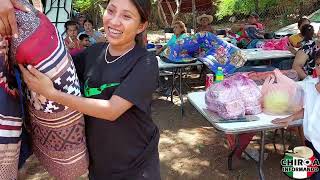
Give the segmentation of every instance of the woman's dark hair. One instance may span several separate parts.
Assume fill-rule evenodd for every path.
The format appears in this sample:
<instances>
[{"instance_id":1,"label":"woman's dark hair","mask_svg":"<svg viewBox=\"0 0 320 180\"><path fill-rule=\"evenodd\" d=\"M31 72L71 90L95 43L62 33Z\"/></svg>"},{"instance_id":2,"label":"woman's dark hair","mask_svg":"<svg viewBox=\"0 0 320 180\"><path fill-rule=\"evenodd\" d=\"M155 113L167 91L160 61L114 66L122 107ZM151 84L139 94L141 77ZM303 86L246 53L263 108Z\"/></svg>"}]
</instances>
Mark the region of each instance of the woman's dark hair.
<instances>
[{"instance_id":1,"label":"woman's dark hair","mask_svg":"<svg viewBox=\"0 0 320 180\"><path fill-rule=\"evenodd\" d=\"M303 18L299 19L298 24L298 28L300 28L300 26L304 23L302 22L308 21L310 25L310 23L311 23L309 19L305 17L301 17Z\"/></svg>"},{"instance_id":2,"label":"woman's dark hair","mask_svg":"<svg viewBox=\"0 0 320 180\"><path fill-rule=\"evenodd\" d=\"M90 25L93 25L93 21L89 19L87 19L83 22L85 23L88 22L92 24Z\"/></svg>"},{"instance_id":3,"label":"woman's dark hair","mask_svg":"<svg viewBox=\"0 0 320 180\"><path fill-rule=\"evenodd\" d=\"M72 26L76 26L76 27L78 30L78 26L77 22L70 20L71 21L67 21L64 26L67 31L68 29L68 27Z\"/></svg>"},{"instance_id":4,"label":"woman's dark hair","mask_svg":"<svg viewBox=\"0 0 320 180\"><path fill-rule=\"evenodd\" d=\"M314 29L312 25L308 24L307 24L303 26L302 25L301 32L301 33L304 38L304 40L312 40L312 39L314 35Z\"/></svg>"},{"instance_id":5,"label":"woman's dark hair","mask_svg":"<svg viewBox=\"0 0 320 180\"><path fill-rule=\"evenodd\" d=\"M81 41L86 38L90 38L89 37L87 34L82 34L80 35L79 36L79 40L81 40Z\"/></svg>"},{"instance_id":6,"label":"woman's dark hair","mask_svg":"<svg viewBox=\"0 0 320 180\"><path fill-rule=\"evenodd\" d=\"M141 19L141 23L144 23L148 21L151 13L151 1L149 0L132 0L130 1L134 4L138 11ZM144 32L139 33L141 34L136 35L135 39L136 43L142 47L145 47L145 44L143 40L143 34Z\"/></svg>"}]
</instances>

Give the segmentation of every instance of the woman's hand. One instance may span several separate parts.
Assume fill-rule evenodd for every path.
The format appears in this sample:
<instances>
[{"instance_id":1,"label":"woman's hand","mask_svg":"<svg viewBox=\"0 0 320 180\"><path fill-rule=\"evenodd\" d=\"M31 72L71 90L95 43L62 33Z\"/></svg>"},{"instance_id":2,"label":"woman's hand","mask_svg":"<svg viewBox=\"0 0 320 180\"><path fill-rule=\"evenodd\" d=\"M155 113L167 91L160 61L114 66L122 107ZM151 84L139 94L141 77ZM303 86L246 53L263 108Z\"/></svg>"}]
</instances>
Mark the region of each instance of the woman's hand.
<instances>
[{"instance_id":1,"label":"woman's hand","mask_svg":"<svg viewBox=\"0 0 320 180\"><path fill-rule=\"evenodd\" d=\"M31 10L20 3L16 0L1 0L0 13L0 35L5 36L9 36L13 35L16 39L18 36L18 31L15 14L14 9L19 9L23 11L28 12Z\"/></svg>"},{"instance_id":2,"label":"woman's hand","mask_svg":"<svg viewBox=\"0 0 320 180\"><path fill-rule=\"evenodd\" d=\"M53 99L52 98L55 94L58 91L54 88L52 80L44 74L39 71L32 66L30 65L27 66L27 70L23 65L19 64L19 67L22 73L24 81L27 85L29 89L49 99Z\"/></svg>"},{"instance_id":3,"label":"woman's hand","mask_svg":"<svg viewBox=\"0 0 320 180\"><path fill-rule=\"evenodd\" d=\"M288 43L288 49L291 53L295 55L297 52L297 51L294 47L289 41Z\"/></svg>"},{"instance_id":4,"label":"woman's hand","mask_svg":"<svg viewBox=\"0 0 320 180\"><path fill-rule=\"evenodd\" d=\"M276 124L284 126L285 128L285 130L292 121L293 121L293 117L291 116L284 118L277 118L273 120L272 121L273 124Z\"/></svg>"}]
</instances>

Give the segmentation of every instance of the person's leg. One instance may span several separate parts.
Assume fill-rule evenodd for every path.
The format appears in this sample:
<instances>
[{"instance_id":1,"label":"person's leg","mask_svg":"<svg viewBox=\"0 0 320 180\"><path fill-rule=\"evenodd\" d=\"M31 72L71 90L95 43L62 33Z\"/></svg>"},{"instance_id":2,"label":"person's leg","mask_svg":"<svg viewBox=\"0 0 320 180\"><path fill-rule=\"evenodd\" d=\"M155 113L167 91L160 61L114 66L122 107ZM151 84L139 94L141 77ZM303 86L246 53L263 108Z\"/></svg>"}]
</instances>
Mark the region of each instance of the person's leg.
<instances>
[{"instance_id":1,"label":"person's leg","mask_svg":"<svg viewBox=\"0 0 320 180\"><path fill-rule=\"evenodd\" d=\"M127 180L161 180L160 173L160 165L159 154L157 150L148 161L149 161L144 169L139 173L135 176L133 177L129 177L131 178Z\"/></svg>"},{"instance_id":2,"label":"person's leg","mask_svg":"<svg viewBox=\"0 0 320 180\"><path fill-rule=\"evenodd\" d=\"M240 159L243 152L247 147L252 139L254 137L255 133L243 133L245 134L240 134L238 135L239 141L239 148L235 151L235 155ZM234 149L236 144L235 143L235 135L233 135L227 134L226 137L228 142L231 149Z\"/></svg>"}]
</instances>

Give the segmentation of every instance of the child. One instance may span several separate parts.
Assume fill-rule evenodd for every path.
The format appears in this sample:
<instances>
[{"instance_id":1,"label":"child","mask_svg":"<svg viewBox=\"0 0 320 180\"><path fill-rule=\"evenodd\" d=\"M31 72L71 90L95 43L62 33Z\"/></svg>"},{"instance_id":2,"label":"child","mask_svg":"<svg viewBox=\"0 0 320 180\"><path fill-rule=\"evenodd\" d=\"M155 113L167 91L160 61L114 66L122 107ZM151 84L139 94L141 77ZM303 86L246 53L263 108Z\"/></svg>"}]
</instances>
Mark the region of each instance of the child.
<instances>
[{"instance_id":1,"label":"child","mask_svg":"<svg viewBox=\"0 0 320 180\"><path fill-rule=\"evenodd\" d=\"M316 65L314 70L318 78L316 84L313 79L308 79L303 82L305 84L303 85L305 92L304 105L304 109L303 109L288 117L284 118L278 118L272 121L272 123L277 124L284 125L286 128L290 122L301 119L303 119L303 123L304 133L306 140L306 145L313 150L314 154L317 159L320 159L320 129L318 123L314 122L320 118L320 117L313 117L318 115L314 112L314 108L320 97L320 84L319 80L320 76L320 52L317 52L315 58L315 63ZM320 173L318 172L310 179L316 180L320 180ZM317 91L310 91L310 87L314 86Z\"/></svg>"},{"instance_id":2,"label":"child","mask_svg":"<svg viewBox=\"0 0 320 180\"><path fill-rule=\"evenodd\" d=\"M80 52L82 49L80 45L80 43L78 39L77 38L78 30L78 26L76 22L74 21L68 21L65 23L65 27L67 35L65 39L64 38L64 42L69 51L70 55L73 56Z\"/></svg>"},{"instance_id":3,"label":"child","mask_svg":"<svg viewBox=\"0 0 320 180\"><path fill-rule=\"evenodd\" d=\"M80 36L79 34L79 39L81 48L86 48L90 46L91 46L89 39L89 36L86 34L81 34Z\"/></svg>"},{"instance_id":4,"label":"child","mask_svg":"<svg viewBox=\"0 0 320 180\"><path fill-rule=\"evenodd\" d=\"M259 15L255 13L253 13L249 16L248 21L249 24L246 24L244 27L244 28L246 32L248 37L249 37L251 41L250 42L247 46L248 49L252 48L256 48L260 46L258 45L262 43L261 39L264 39L264 27L259 21Z\"/></svg>"}]
</instances>

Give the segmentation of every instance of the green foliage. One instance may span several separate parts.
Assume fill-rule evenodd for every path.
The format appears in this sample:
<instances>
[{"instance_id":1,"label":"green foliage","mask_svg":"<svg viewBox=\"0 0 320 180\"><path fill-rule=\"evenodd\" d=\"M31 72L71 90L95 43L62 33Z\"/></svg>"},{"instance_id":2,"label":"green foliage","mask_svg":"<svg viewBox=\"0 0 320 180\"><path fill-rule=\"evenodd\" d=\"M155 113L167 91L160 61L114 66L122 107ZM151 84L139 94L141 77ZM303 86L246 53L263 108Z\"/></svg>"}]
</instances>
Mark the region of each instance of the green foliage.
<instances>
[{"instance_id":1,"label":"green foliage","mask_svg":"<svg viewBox=\"0 0 320 180\"><path fill-rule=\"evenodd\" d=\"M218 10L216 14L216 16L218 19L219 20L224 18L225 17L238 14L242 14L247 15L254 11L256 11L256 1L258 1L258 10L261 12L265 10L282 2L281 0L220 0L218 3Z\"/></svg>"},{"instance_id":2,"label":"green foliage","mask_svg":"<svg viewBox=\"0 0 320 180\"><path fill-rule=\"evenodd\" d=\"M73 8L78 11L80 12L84 12L89 10L92 9L98 8L100 3L104 1L102 0L73 0Z\"/></svg>"}]
</instances>

